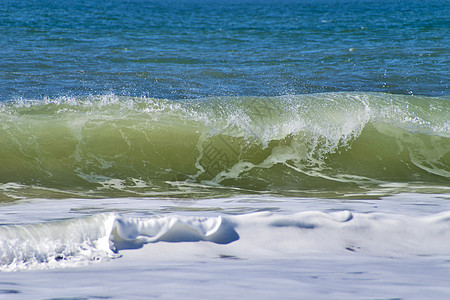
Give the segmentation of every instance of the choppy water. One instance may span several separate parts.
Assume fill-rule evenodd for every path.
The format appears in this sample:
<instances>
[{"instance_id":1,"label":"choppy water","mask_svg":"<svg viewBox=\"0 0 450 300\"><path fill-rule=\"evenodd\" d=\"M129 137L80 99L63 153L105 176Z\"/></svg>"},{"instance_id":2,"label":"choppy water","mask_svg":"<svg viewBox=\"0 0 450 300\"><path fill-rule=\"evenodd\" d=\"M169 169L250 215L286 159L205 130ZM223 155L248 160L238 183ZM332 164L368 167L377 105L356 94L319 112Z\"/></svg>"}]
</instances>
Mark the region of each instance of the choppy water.
<instances>
[{"instance_id":1,"label":"choppy water","mask_svg":"<svg viewBox=\"0 0 450 300\"><path fill-rule=\"evenodd\" d=\"M25 0L21 1L3 1L0 5L0 100L8 100L19 97L30 99L62 96L111 93L121 95L176 99L224 95L249 96L269 96L290 94L343 91L369 91L438 96L449 95L449 3L444 0L418 1L294 1L216 1L212 0L138 1L43 1Z\"/></svg>"},{"instance_id":2,"label":"choppy water","mask_svg":"<svg viewBox=\"0 0 450 300\"><path fill-rule=\"evenodd\" d=\"M140 270L118 264L119 275L138 276L156 261L164 265L174 259L183 259L198 273L214 275L229 267L216 262L216 258L236 259L241 269L249 260L256 271L276 263L292 283L291 292L300 288L289 272L310 254L327 275L325 258L361 259L363 268L371 268L384 258L411 259L415 271L448 264L448 228L450 177L450 9L449 1L293 1L289 0L231 1L195 0L143 1L44 1L27 0L0 2L0 224L0 271L77 267L97 261L120 261L123 253L135 252ZM0 293L26 295L31 283L14 283L16 289L0 289ZM387 270L382 281L375 278L370 282L384 292L388 282L399 279ZM86 298L75 279L71 284L77 292L59 291L57 296ZM376 294L381 298L401 298L402 284L394 285L394 293ZM216 264L216 271L196 266L199 259ZM376 297L347 289L342 294L360 298ZM446 283L431 279L442 293L450 294ZM78 280L91 280L89 273L81 270ZM424 256L445 261L422 262ZM181 280L161 282L182 286ZM51 272L42 271L43 278L52 278ZM240 291L238 282L229 291ZM317 298L315 292L304 298ZM106 279L97 286L108 286ZM134 282L135 291L143 288ZM28 275L16 276L18 282ZM252 289L262 289L259 282Z\"/></svg>"}]
</instances>

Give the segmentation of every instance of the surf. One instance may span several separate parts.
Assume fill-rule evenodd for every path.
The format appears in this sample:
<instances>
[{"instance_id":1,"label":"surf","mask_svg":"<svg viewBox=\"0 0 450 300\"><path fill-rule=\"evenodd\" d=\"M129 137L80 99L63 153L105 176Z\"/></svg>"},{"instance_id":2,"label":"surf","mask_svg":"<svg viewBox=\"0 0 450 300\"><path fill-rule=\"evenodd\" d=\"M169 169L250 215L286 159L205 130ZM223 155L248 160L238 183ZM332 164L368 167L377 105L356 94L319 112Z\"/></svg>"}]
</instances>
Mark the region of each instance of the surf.
<instances>
[{"instance_id":1,"label":"surf","mask_svg":"<svg viewBox=\"0 0 450 300\"><path fill-rule=\"evenodd\" d=\"M127 97L111 95L33 100L22 99L0 103L0 190L5 198L19 196L20 191L41 189L62 197L83 195L87 197L104 196L152 195L176 190L185 183L211 187L227 187L258 191L282 191L334 190L394 183L415 183L433 186L446 186L450 177L450 124L449 120L450 104L448 100L432 97L353 92L279 96L275 97L216 97L187 100L174 100Z\"/></svg>"},{"instance_id":2,"label":"surf","mask_svg":"<svg viewBox=\"0 0 450 300\"><path fill-rule=\"evenodd\" d=\"M88 217L49 222L0 226L0 271L18 271L42 269L76 267L113 260L135 255L136 259L157 262L212 260L221 258L253 260L262 259L297 259L306 255L310 257L344 257L349 255L367 257L399 257L435 255L446 255L450 249L448 228L450 220L450 211L422 217L412 217L398 214L364 213L341 211L327 213L316 211L304 211L292 214L285 214L265 212L237 215L204 216L158 215L147 217L134 217L111 213L94 214Z\"/></svg>"}]
</instances>

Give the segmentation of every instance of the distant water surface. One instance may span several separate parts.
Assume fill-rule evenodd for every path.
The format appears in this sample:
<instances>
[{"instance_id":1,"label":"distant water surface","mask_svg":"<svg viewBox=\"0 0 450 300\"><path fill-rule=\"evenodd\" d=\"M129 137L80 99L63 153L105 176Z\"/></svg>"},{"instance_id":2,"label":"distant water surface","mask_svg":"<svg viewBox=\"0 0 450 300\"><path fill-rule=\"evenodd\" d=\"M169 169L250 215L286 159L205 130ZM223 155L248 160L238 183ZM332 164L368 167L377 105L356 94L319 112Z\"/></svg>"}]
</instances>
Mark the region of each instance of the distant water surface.
<instances>
[{"instance_id":1,"label":"distant water surface","mask_svg":"<svg viewBox=\"0 0 450 300\"><path fill-rule=\"evenodd\" d=\"M31 99L62 96L111 93L122 95L176 99L223 95L269 96L289 94L342 91L369 91L436 96L449 95L450 20L450 6L448 1L266 1L172 1L38 1L25 0L21 1L1 1L0 10L0 102L21 97Z\"/></svg>"}]
</instances>

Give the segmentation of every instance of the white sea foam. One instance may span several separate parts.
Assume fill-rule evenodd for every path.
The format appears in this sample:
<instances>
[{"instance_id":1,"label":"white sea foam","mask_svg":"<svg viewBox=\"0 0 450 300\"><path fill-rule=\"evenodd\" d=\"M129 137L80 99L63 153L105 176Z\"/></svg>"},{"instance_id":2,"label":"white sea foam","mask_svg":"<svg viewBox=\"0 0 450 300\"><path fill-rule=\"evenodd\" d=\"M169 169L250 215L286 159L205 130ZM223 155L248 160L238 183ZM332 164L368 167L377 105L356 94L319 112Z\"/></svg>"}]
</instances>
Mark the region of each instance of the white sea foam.
<instances>
[{"instance_id":1,"label":"white sea foam","mask_svg":"<svg viewBox=\"0 0 450 300\"><path fill-rule=\"evenodd\" d=\"M115 255L110 249L110 234L114 224L115 219L112 215L104 214L101 214L90 217L56 222L22 225L9 225L0 227L0 267L2 271L50 268L70 266L84 264L90 261L103 260L112 257Z\"/></svg>"},{"instance_id":2,"label":"white sea foam","mask_svg":"<svg viewBox=\"0 0 450 300\"><path fill-rule=\"evenodd\" d=\"M4 225L0 227L0 259L2 271L9 271L77 266L96 261L103 261L119 257L123 252L136 251L134 256L145 261L164 261L202 259L229 257L244 259L299 259L306 256L351 255L375 257L398 257L450 255L450 211L424 217L413 217L395 214L375 213L356 213L348 211L340 211L328 213L317 211L305 211L292 214L285 214L265 212L239 215L199 216L178 216L128 217L113 213L99 214L88 217L62 221L22 225Z\"/></svg>"}]
</instances>

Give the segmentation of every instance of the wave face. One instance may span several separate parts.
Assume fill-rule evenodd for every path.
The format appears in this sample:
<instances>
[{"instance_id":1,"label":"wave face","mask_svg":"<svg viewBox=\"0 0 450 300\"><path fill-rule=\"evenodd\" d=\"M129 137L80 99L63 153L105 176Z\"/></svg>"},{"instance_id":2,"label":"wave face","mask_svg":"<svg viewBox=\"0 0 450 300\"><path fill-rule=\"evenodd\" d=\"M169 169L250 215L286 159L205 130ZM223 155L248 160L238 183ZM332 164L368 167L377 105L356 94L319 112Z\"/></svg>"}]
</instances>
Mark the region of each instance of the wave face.
<instances>
[{"instance_id":1,"label":"wave face","mask_svg":"<svg viewBox=\"0 0 450 300\"><path fill-rule=\"evenodd\" d=\"M326 93L318 94L272 97L223 97L176 101L160 99L121 97L112 95L77 98L65 97L41 100L17 100L0 104L0 191L5 199L45 193L63 197L77 195L93 196L154 195L193 186L211 188L225 187L264 191L331 191L357 189L367 186L413 184L427 186L448 186L450 174L450 101L438 98L373 93Z\"/></svg>"}]
</instances>

